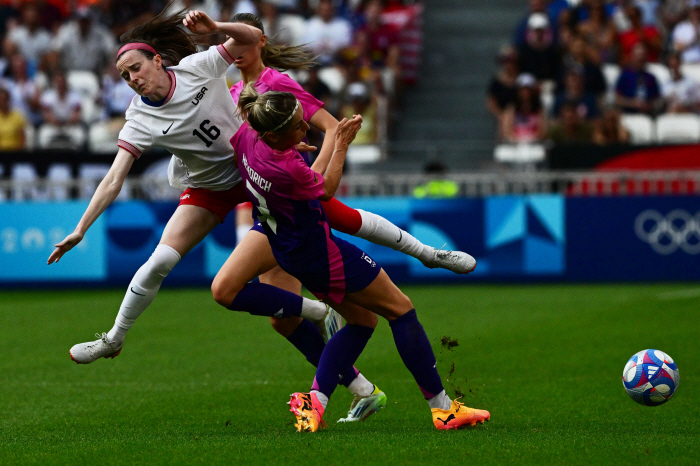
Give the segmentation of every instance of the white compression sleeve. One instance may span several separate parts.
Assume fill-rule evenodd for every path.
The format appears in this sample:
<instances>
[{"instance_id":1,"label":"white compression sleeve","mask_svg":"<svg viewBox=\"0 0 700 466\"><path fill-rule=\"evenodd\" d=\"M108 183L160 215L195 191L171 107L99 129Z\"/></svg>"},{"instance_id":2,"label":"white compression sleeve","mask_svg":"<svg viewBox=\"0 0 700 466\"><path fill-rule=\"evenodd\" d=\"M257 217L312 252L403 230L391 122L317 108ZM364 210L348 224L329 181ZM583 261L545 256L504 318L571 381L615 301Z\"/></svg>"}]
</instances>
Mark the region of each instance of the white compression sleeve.
<instances>
[{"instance_id":1,"label":"white compression sleeve","mask_svg":"<svg viewBox=\"0 0 700 466\"><path fill-rule=\"evenodd\" d=\"M108 334L108 338L113 341L123 342L126 334L140 314L150 305L158 292L163 280L172 270L181 258L180 254L169 246L160 243L156 248L147 262L141 266L132 279L119 311L115 324Z\"/></svg>"},{"instance_id":2,"label":"white compression sleeve","mask_svg":"<svg viewBox=\"0 0 700 466\"><path fill-rule=\"evenodd\" d=\"M370 242L391 248L416 258L425 260L429 259L432 255L433 248L426 246L407 232L398 227L384 218L373 213L358 209L362 219L362 224L355 236L365 239Z\"/></svg>"}]
</instances>

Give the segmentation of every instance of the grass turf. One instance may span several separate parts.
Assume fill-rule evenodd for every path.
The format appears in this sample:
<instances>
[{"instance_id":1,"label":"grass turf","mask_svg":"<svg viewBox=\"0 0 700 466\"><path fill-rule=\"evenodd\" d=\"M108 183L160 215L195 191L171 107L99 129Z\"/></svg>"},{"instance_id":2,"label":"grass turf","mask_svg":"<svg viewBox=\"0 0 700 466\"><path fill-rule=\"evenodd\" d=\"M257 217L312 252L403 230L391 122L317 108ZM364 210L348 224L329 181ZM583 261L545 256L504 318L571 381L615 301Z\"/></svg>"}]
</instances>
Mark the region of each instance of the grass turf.
<instances>
[{"instance_id":1,"label":"grass turf","mask_svg":"<svg viewBox=\"0 0 700 466\"><path fill-rule=\"evenodd\" d=\"M389 395L387 408L364 423L336 424L352 400L347 390L339 386L324 416L330 427L316 434L296 434L286 404L290 392L308 390L314 369L261 318L219 310L206 290L164 290L130 333L120 357L79 366L68 359L69 347L111 327L123 291L7 292L0 293L0 375L0 464L301 464L532 464L635 464L639 463L696 464L700 455L700 400L699 287L679 285L497 286L403 287L414 303L434 347L443 379L455 365L445 387L463 392L466 405L491 410L492 422L478 428L454 432L436 432L427 406L396 352L387 322L381 322L357 366ZM659 348L676 358L681 374L680 390L668 404L654 408L639 406L626 396L621 383L622 367L632 354L646 348ZM440 346L443 335L460 343L450 351Z\"/></svg>"}]
</instances>

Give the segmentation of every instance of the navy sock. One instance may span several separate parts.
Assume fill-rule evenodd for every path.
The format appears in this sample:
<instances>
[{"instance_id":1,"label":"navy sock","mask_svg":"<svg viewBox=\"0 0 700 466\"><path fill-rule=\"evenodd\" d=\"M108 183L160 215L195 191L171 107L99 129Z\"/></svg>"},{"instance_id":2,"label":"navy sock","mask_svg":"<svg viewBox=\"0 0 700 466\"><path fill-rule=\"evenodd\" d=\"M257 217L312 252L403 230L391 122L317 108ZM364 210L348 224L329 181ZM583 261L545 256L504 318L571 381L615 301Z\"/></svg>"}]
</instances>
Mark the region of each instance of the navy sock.
<instances>
[{"instance_id":1,"label":"navy sock","mask_svg":"<svg viewBox=\"0 0 700 466\"><path fill-rule=\"evenodd\" d=\"M294 345L306 358L314 367L318 367L321 356L326 345L316 326L306 320L302 320L298 327L287 337L288 341ZM357 376L357 371L352 367L348 367L341 371L342 377L339 384L347 387Z\"/></svg>"},{"instance_id":2,"label":"navy sock","mask_svg":"<svg viewBox=\"0 0 700 466\"><path fill-rule=\"evenodd\" d=\"M227 308L231 310L242 312L247 312L253 315L266 316L283 317L300 316L302 307L302 298L295 294L267 284L257 283L247 283L237 295L231 304Z\"/></svg>"},{"instance_id":3,"label":"navy sock","mask_svg":"<svg viewBox=\"0 0 700 466\"><path fill-rule=\"evenodd\" d=\"M402 360L415 379L425 398L429 399L443 391L443 386L439 375L435 367L436 361L431 345L425 332L417 317L416 313L414 309L389 323L393 333L395 344Z\"/></svg>"},{"instance_id":4,"label":"navy sock","mask_svg":"<svg viewBox=\"0 0 700 466\"><path fill-rule=\"evenodd\" d=\"M312 389L317 390L330 398L340 379L339 374L344 374L348 369L352 369L353 365L364 349L374 330L373 328L357 325L346 325L329 340L321 357Z\"/></svg>"}]
</instances>

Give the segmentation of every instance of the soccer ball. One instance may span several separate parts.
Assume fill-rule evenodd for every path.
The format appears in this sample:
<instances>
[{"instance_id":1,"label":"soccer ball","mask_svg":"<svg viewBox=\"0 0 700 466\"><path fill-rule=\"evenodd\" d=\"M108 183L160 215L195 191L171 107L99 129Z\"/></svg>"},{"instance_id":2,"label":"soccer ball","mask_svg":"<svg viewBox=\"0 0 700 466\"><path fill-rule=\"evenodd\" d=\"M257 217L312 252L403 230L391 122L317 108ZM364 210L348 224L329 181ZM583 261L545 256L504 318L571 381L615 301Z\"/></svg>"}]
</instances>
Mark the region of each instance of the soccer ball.
<instances>
[{"instance_id":1,"label":"soccer ball","mask_svg":"<svg viewBox=\"0 0 700 466\"><path fill-rule=\"evenodd\" d=\"M647 406L657 406L663 404L672 397L679 385L679 373L677 365L671 357L662 351L651 349L647 349L637 353L630 358L624 368L622 380L627 393L634 401Z\"/></svg>"}]
</instances>

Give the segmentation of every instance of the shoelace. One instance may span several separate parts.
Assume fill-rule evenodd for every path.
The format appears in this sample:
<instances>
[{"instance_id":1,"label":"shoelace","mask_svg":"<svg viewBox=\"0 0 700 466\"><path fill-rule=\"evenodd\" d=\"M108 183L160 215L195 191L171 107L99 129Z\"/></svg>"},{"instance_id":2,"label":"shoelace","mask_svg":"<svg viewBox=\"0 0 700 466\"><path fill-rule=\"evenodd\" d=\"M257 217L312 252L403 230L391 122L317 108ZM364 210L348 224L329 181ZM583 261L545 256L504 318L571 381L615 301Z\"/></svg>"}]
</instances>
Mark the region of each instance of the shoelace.
<instances>
[{"instance_id":1,"label":"shoelace","mask_svg":"<svg viewBox=\"0 0 700 466\"><path fill-rule=\"evenodd\" d=\"M450 250L444 250L443 252L443 248L446 246L446 242L442 247L435 251L435 257L447 261L454 265L458 260L456 256L452 254L454 252Z\"/></svg>"}]
</instances>

